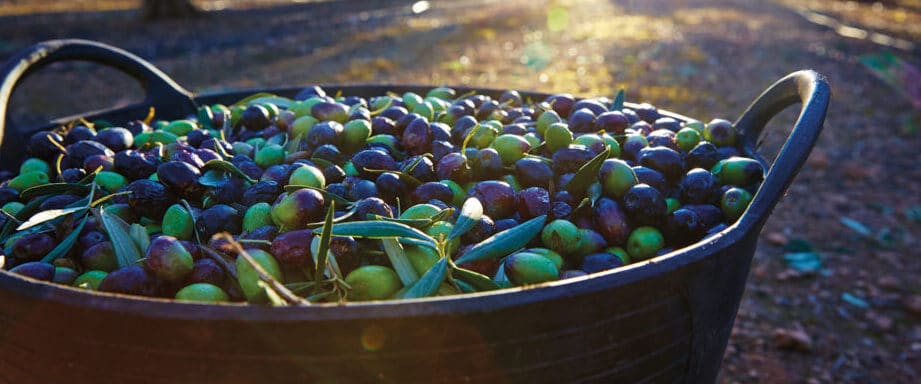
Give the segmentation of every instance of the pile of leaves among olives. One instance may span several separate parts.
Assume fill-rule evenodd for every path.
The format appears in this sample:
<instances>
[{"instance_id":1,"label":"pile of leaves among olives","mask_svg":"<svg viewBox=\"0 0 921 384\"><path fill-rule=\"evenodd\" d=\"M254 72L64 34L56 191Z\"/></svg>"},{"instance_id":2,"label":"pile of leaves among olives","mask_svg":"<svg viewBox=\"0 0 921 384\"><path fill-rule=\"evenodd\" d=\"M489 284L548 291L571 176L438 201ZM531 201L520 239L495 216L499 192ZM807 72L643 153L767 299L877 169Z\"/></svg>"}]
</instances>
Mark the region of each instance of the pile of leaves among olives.
<instances>
[{"instance_id":1,"label":"pile of leaves among olives","mask_svg":"<svg viewBox=\"0 0 921 384\"><path fill-rule=\"evenodd\" d=\"M231 301L282 304L410 298L483 291L539 283L608 270L664 254L722 230L742 215L764 175L760 162L739 156L735 127L727 120L679 121L645 103L625 108L622 91L614 98L579 99L560 93L541 100L523 99L517 91L506 91L497 98L438 86L423 96L411 92L373 97L329 96L319 87L307 87L293 99L258 93L233 105L200 106L197 115L174 121L155 120L155 113L117 128L106 121L84 121L32 135L19 174L1 184L2 223L0 265L23 276L93 290L206 302Z\"/></svg>"}]
</instances>

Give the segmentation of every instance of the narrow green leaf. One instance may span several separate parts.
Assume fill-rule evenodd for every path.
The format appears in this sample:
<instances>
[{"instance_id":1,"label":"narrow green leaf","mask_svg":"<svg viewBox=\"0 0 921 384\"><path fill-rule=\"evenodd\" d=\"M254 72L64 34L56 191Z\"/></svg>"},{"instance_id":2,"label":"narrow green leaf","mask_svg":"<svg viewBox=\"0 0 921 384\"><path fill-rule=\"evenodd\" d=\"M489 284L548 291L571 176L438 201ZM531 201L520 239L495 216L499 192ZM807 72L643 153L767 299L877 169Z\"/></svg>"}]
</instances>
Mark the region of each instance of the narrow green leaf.
<instances>
[{"instance_id":1,"label":"narrow green leaf","mask_svg":"<svg viewBox=\"0 0 921 384\"><path fill-rule=\"evenodd\" d=\"M116 215L107 213L103 210L99 210L100 217L106 231L109 235L119 266L123 267L132 265L143 256L129 232L129 225Z\"/></svg>"},{"instance_id":2,"label":"narrow green leaf","mask_svg":"<svg viewBox=\"0 0 921 384\"><path fill-rule=\"evenodd\" d=\"M418 274L409 261L401 244L394 238L382 239L383 247L394 269L397 273L404 286L408 286L416 282L419 278Z\"/></svg>"},{"instance_id":3,"label":"narrow green leaf","mask_svg":"<svg viewBox=\"0 0 921 384\"><path fill-rule=\"evenodd\" d=\"M233 164L228 161L217 159L207 161L201 169L205 171L212 170L216 170L232 174L237 176L251 183L258 182L251 178L243 172Z\"/></svg>"},{"instance_id":4,"label":"narrow green leaf","mask_svg":"<svg viewBox=\"0 0 921 384\"><path fill-rule=\"evenodd\" d=\"M292 101L291 99L283 97L271 95L267 95L251 99L246 103L250 106L252 105L270 103L282 108L286 109L290 108Z\"/></svg>"},{"instance_id":5,"label":"narrow green leaf","mask_svg":"<svg viewBox=\"0 0 921 384\"><path fill-rule=\"evenodd\" d=\"M332 234L336 236L349 236L367 238L384 238L405 237L420 240L432 246L436 243L434 239L428 235L416 229L403 224L385 221L356 221L352 222L341 223L333 225ZM314 230L317 234L320 230Z\"/></svg>"},{"instance_id":6,"label":"narrow green leaf","mask_svg":"<svg viewBox=\"0 0 921 384\"><path fill-rule=\"evenodd\" d=\"M137 223L132 223L130 227L129 233L137 246L141 253L145 253L150 244L150 239L146 230L145 227Z\"/></svg>"},{"instance_id":7,"label":"narrow green leaf","mask_svg":"<svg viewBox=\"0 0 921 384\"><path fill-rule=\"evenodd\" d=\"M462 293L474 293L479 292L473 286L461 280L456 279L455 278L454 283Z\"/></svg>"},{"instance_id":8,"label":"narrow green leaf","mask_svg":"<svg viewBox=\"0 0 921 384\"><path fill-rule=\"evenodd\" d=\"M452 276L456 282L462 282L472 287L476 291L478 292L501 289L495 282L485 275L469 270L463 268L455 267L452 271Z\"/></svg>"},{"instance_id":9,"label":"narrow green leaf","mask_svg":"<svg viewBox=\"0 0 921 384\"><path fill-rule=\"evenodd\" d=\"M464 203L461 209L460 214L451 231L447 238L448 242L461 236L472 228L480 219L483 213L483 207L481 202L475 197L469 197Z\"/></svg>"},{"instance_id":10,"label":"narrow green leaf","mask_svg":"<svg viewBox=\"0 0 921 384\"><path fill-rule=\"evenodd\" d=\"M17 221L21 222L26 220L37 211L42 203L50 197L50 195L44 195L34 198L24 205L24 207L13 217L17 220L7 220L3 227L2 231L0 231L0 244L5 243L9 237L14 233L17 226Z\"/></svg>"},{"instance_id":11,"label":"narrow green leaf","mask_svg":"<svg viewBox=\"0 0 921 384\"><path fill-rule=\"evenodd\" d=\"M437 292L439 288L446 278L447 273L448 259L444 258L435 264L413 284L405 291L401 297L406 299L413 298L427 297L432 295Z\"/></svg>"},{"instance_id":12,"label":"narrow green leaf","mask_svg":"<svg viewBox=\"0 0 921 384\"><path fill-rule=\"evenodd\" d=\"M293 192L297 190L308 188L308 189L312 189L320 193L324 196L324 199L335 201L340 205L344 207L352 206L353 202L339 195L329 192L322 188L317 188L312 186L300 185L287 185L283 188L285 192Z\"/></svg>"},{"instance_id":13,"label":"narrow green leaf","mask_svg":"<svg viewBox=\"0 0 921 384\"><path fill-rule=\"evenodd\" d=\"M612 111L619 111L624 108L625 96L625 91L622 87L616 95L614 100L610 109Z\"/></svg>"},{"instance_id":14,"label":"narrow green leaf","mask_svg":"<svg viewBox=\"0 0 921 384\"><path fill-rule=\"evenodd\" d=\"M271 93L265 92L259 92L246 97L236 102L235 104L231 105L231 107L244 106L249 106L251 101L257 100L261 98L272 97L279 97L276 95Z\"/></svg>"},{"instance_id":15,"label":"narrow green leaf","mask_svg":"<svg viewBox=\"0 0 921 384\"><path fill-rule=\"evenodd\" d=\"M230 180L226 173L218 170L207 170L198 178L198 183L204 186L217 188L223 186Z\"/></svg>"},{"instance_id":16,"label":"narrow green leaf","mask_svg":"<svg viewBox=\"0 0 921 384\"><path fill-rule=\"evenodd\" d=\"M344 214L338 217L334 217L333 223L338 223L346 220L350 218L355 213L355 209L353 208ZM324 224L324 222L317 222L313 223L306 224L306 228L309 229L321 228Z\"/></svg>"},{"instance_id":17,"label":"narrow green leaf","mask_svg":"<svg viewBox=\"0 0 921 384\"><path fill-rule=\"evenodd\" d=\"M873 235L873 231L868 227L864 224L856 220L846 217L840 217L839 222L853 231L865 237L870 237Z\"/></svg>"},{"instance_id":18,"label":"narrow green leaf","mask_svg":"<svg viewBox=\"0 0 921 384\"><path fill-rule=\"evenodd\" d=\"M398 223L406 225L414 228L421 229L425 228L431 225L432 221L429 219L411 219L393 218L385 216L374 214L368 214L369 218L380 221L385 221Z\"/></svg>"},{"instance_id":19,"label":"narrow green leaf","mask_svg":"<svg viewBox=\"0 0 921 384\"><path fill-rule=\"evenodd\" d=\"M542 215L519 225L498 233L475 245L462 255L455 263L460 264L491 258L501 258L523 247L532 239L540 233L546 221L546 215Z\"/></svg>"},{"instance_id":20,"label":"narrow green leaf","mask_svg":"<svg viewBox=\"0 0 921 384\"><path fill-rule=\"evenodd\" d=\"M66 237L54 248L45 256L40 260L45 263L51 263L55 260L66 255L76 243L89 216L85 216L77 227L72 230L70 234Z\"/></svg>"},{"instance_id":21,"label":"narrow green leaf","mask_svg":"<svg viewBox=\"0 0 921 384\"><path fill-rule=\"evenodd\" d=\"M583 195L590 185L598 179L598 175L603 162L610 156L610 148L605 146L605 150L601 152L588 162L582 165L574 175L562 188L574 195Z\"/></svg>"},{"instance_id":22,"label":"narrow green leaf","mask_svg":"<svg viewBox=\"0 0 921 384\"><path fill-rule=\"evenodd\" d=\"M103 203L118 196L120 196L127 195L131 193L130 191L122 191L124 192L120 192L109 194L100 198L96 200L91 203L90 207L94 207L98 206Z\"/></svg>"},{"instance_id":23,"label":"narrow green leaf","mask_svg":"<svg viewBox=\"0 0 921 384\"><path fill-rule=\"evenodd\" d=\"M470 131L464 139L462 143L462 148L461 146L460 154L465 156L467 146L474 136L480 127L480 123L476 123L470 130Z\"/></svg>"},{"instance_id":24,"label":"narrow green leaf","mask_svg":"<svg viewBox=\"0 0 921 384\"><path fill-rule=\"evenodd\" d=\"M89 186L75 183L52 183L35 186L24 190L20 195L21 200L26 201L30 200L35 197L45 195L57 195L68 194L83 195L89 192Z\"/></svg>"},{"instance_id":25,"label":"narrow green leaf","mask_svg":"<svg viewBox=\"0 0 921 384\"><path fill-rule=\"evenodd\" d=\"M437 244L427 241L404 237L400 237L395 239L402 244L418 246L431 248L437 250Z\"/></svg>"},{"instance_id":26,"label":"narrow green leaf","mask_svg":"<svg viewBox=\"0 0 921 384\"><path fill-rule=\"evenodd\" d=\"M59 209L53 209L40 212L34 215L27 221L23 223L15 229L18 231L24 230L45 222L76 212L87 209L86 205L78 207Z\"/></svg>"},{"instance_id":27,"label":"narrow green leaf","mask_svg":"<svg viewBox=\"0 0 921 384\"><path fill-rule=\"evenodd\" d=\"M334 200L329 203L325 220L322 229L318 251L316 254L316 266L314 276L314 281L321 281L326 270L329 248L332 235L332 231L334 227L333 221L335 208L335 202Z\"/></svg>"}]
</instances>

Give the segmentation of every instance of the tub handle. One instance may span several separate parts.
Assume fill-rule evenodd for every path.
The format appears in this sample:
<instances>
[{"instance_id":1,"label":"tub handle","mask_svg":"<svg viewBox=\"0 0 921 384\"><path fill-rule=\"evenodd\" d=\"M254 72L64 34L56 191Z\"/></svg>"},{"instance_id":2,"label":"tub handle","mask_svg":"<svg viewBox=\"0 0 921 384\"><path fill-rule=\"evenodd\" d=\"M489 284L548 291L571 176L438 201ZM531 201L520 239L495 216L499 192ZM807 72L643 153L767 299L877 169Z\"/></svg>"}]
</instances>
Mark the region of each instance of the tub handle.
<instances>
[{"instance_id":1,"label":"tub handle","mask_svg":"<svg viewBox=\"0 0 921 384\"><path fill-rule=\"evenodd\" d=\"M802 102L802 108L792 131L771 165L763 182L746 213L751 219L742 221L759 228L789 186L808 157L821 132L830 98L830 89L825 77L812 70L802 70L790 74L774 83L754 101L735 123L744 140L743 147L747 155L755 156L756 145L767 123L777 114L788 107L798 102Z\"/></svg>"},{"instance_id":2,"label":"tub handle","mask_svg":"<svg viewBox=\"0 0 921 384\"><path fill-rule=\"evenodd\" d=\"M139 105L152 106L158 110L168 110L186 113L194 113L197 108L192 93L184 89L164 73L145 60L122 49L98 42L79 39L62 39L41 42L23 50L15 55L0 68L0 142L3 146L2 164L18 159L25 147L29 132L6 132L6 113L12 94L19 83L31 73L49 64L62 61L88 61L112 67L135 78L145 91L145 100Z\"/></svg>"}]
</instances>

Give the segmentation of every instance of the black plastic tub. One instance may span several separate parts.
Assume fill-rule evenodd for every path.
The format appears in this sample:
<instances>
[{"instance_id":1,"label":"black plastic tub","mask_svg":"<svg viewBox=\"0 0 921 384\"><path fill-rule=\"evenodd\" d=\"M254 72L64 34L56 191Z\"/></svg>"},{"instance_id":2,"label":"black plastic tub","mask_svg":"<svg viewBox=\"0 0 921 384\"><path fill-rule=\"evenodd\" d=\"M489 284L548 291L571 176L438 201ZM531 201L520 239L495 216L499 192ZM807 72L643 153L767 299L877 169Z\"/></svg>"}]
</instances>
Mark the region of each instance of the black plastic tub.
<instances>
[{"instance_id":1,"label":"black plastic tub","mask_svg":"<svg viewBox=\"0 0 921 384\"><path fill-rule=\"evenodd\" d=\"M91 292L41 282L0 271L0 382L9 383L397 383L708 383L716 380L763 224L809 154L821 130L830 94L826 81L813 71L798 71L779 80L759 96L736 123L741 135L741 151L756 158L755 145L768 119L797 101L804 104L794 129L772 164L765 163L766 177L747 211L736 224L702 242L647 261L594 275L535 286L475 294L391 302L351 303L277 308L249 305L202 305ZM6 107L15 85L30 71L59 60L87 60L113 66L137 78L148 92L142 105L85 114L88 119L104 119L117 123L144 117L153 105L161 118L179 118L195 111L196 104L231 103L254 91L198 95L188 93L147 62L125 51L98 43L78 40L60 40L38 44L19 54L3 67L0 88L0 129L5 121ZM8 128L2 133L1 164L13 169L21 159L27 132L52 126L29 129ZM347 95L367 96L427 89L415 86L328 86ZM291 97L301 88L259 90ZM534 100L548 95L532 93Z\"/></svg>"}]
</instances>

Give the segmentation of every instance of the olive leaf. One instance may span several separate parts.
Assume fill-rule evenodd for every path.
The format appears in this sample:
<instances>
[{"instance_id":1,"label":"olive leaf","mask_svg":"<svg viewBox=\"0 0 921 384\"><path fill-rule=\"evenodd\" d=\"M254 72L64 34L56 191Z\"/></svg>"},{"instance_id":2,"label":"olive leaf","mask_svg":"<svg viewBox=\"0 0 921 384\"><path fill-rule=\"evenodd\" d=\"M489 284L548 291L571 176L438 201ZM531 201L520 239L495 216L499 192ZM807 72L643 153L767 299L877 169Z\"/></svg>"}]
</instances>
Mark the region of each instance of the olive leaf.
<instances>
[{"instance_id":1,"label":"olive leaf","mask_svg":"<svg viewBox=\"0 0 921 384\"><path fill-rule=\"evenodd\" d=\"M217 159L212 159L205 163L201 170L209 171L212 170L217 170L225 173L229 173L239 177L245 180L250 183L255 183L258 181L253 179L243 172L233 164L229 161Z\"/></svg>"},{"instance_id":2,"label":"olive leaf","mask_svg":"<svg viewBox=\"0 0 921 384\"><path fill-rule=\"evenodd\" d=\"M488 277L477 272L454 266L451 273L456 282L462 282L468 285L478 292L501 289L493 280Z\"/></svg>"},{"instance_id":3,"label":"olive leaf","mask_svg":"<svg viewBox=\"0 0 921 384\"><path fill-rule=\"evenodd\" d=\"M403 224L415 228L422 229L427 227L432 224L432 219L412 219L394 218L380 215L376 214L368 214L368 217L374 220L393 222Z\"/></svg>"},{"instance_id":4,"label":"olive leaf","mask_svg":"<svg viewBox=\"0 0 921 384\"><path fill-rule=\"evenodd\" d=\"M77 207L58 209L53 209L40 212L34 215L15 229L21 231L57 218L86 209L86 206Z\"/></svg>"},{"instance_id":5,"label":"olive leaf","mask_svg":"<svg viewBox=\"0 0 921 384\"><path fill-rule=\"evenodd\" d=\"M271 93L265 92L259 92L246 97L236 102L235 104L231 105L231 108L235 107L252 105L250 103L261 98L278 97L277 95Z\"/></svg>"},{"instance_id":6,"label":"olive leaf","mask_svg":"<svg viewBox=\"0 0 921 384\"><path fill-rule=\"evenodd\" d=\"M523 247L532 239L540 233L546 221L546 215L542 215L525 222L519 225L498 233L475 245L460 256L456 263L461 264L486 259L503 257Z\"/></svg>"},{"instance_id":7,"label":"olive leaf","mask_svg":"<svg viewBox=\"0 0 921 384\"><path fill-rule=\"evenodd\" d=\"M77 241L82 230L89 217L90 216L85 216L81 221L79 225L72 230L70 234L66 237L54 248L45 256L40 260L45 263L51 263L55 260L66 255L71 249Z\"/></svg>"},{"instance_id":8,"label":"olive leaf","mask_svg":"<svg viewBox=\"0 0 921 384\"><path fill-rule=\"evenodd\" d=\"M344 207L352 206L353 202L341 196L334 193L329 192L324 189L311 186L301 185L287 185L284 187L284 191L290 193L302 189L311 189L316 191L323 195L325 199L336 202Z\"/></svg>"},{"instance_id":9,"label":"olive leaf","mask_svg":"<svg viewBox=\"0 0 921 384\"><path fill-rule=\"evenodd\" d=\"M89 185L74 183L49 183L28 188L21 192L20 197L24 202L38 196L47 195L58 195L67 194L82 195L89 192Z\"/></svg>"},{"instance_id":10,"label":"olive leaf","mask_svg":"<svg viewBox=\"0 0 921 384\"><path fill-rule=\"evenodd\" d=\"M459 289L461 293L474 293L479 292L473 286L461 280L455 279L453 282L455 286Z\"/></svg>"},{"instance_id":11,"label":"olive leaf","mask_svg":"<svg viewBox=\"0 0 921 384\"><path fill-rule=\"evenodd\" d=\"M403 224L385 221L356 221L336 224L332 226L332 234L336 236L349 236L367 238L409 238L418 240L430 247L435 248L436 241L432 237L421 231ZM313 231L319 234L319 229Z\"/></svg>"},{"instance_id":12,"label":"olive leaf","mask_svg":"<svg viewBox=\"0 0 921 384\"><path fill-rule=\"evenodd\" d=\"M335 207L335 200L330 201L321 234L318 252L316 254L316 263L314 275L314 281L321 281L327 265L327 260L331 239L332 230L334 226L333 222ZM319 284L314 289L319 288Z\"/></svg>"},{"instance_id":13,"label":"olive leaf","mask_svg":"<svg viewBox=\"0 0 921 384\"><path fill-rule=\"evenodd\" d=\"M504 263L499 266L496 274L492 280L501 288L508 288L514 286L507 277L505 273Z\"/></svg>"},{"instance_id":14,"label":"olive leaf","mask_svg":"<svg viewBox=\"0 0 921 384\"><path fill-rule=\"evenodd\" d=\"M416 282L419 278L418 274L415 270L407 257L403 248L399 241L393 238L382 239L383 249L404 286L408 286Z\"/></svg>"},{"instance_id":15,"label":"olive leaf","mask_svg":"<svg viewBox=\"0 0 921 384\"><path fill-rule=\"evenodd\" d=\"M216 170L208 170L201 175L198 179L198 183L204 186L218 188L223 186L229 181L229 177L223 172Z\"/></svg>"},{"instance_id":16,"label":"olive leaf","mask_svg":"<svg viewBox=\"0 0 921 384\"><path fill-rule=\"evenodd\" d=\"M355 207L346 212L342 215L334 218L333 223L338 223L346 220L352 217L355 212ZM313 223L308 223L306 226L307 229L313 229L322 227L324 224L324 222L317 222Z\"/></svg>"},{"instance_id":17,"label":"olive leaf","mask_svg":"<svg viewBox=\"0 0 921 384\"><path fill-rule=\"evenodd\" d=\"M403 293L399 298L409 299L414 298L427 297L432 295L437 292L447 275L448 263L448 258L443 258L435 264Z\"/></svg>"},{"instance_id":18,"label":"olive leaf","mask_svg":"<svg viewBox=\"0 0 921 384\"><path fill-rule=\"evenodd\" d=\"M103 209L99 209L99 215L100 219L111 241L117 261L120 267L124 267L132 265L144 256L143 255L129 232L129 226L118 216L107 212Z\"/></svg>"},{"instance_id":19,"label":"olive leaf","mask_svg":"<svg viewBox=\"0 0 921 384\"><path fill-rule=\"evenodd\" d=\"M148 248L150 244L150 239L145 227L137 223L132 223L130 227L129 233L132 238L140 251L144 254Z\"/></svg>"},{"instance_id":20,"label":"olive leaf","mask_svg":"<svg viewBox=\"0 0 921 384\"><path fill-rule=\"evenodd\" d=\"M464 203L461 209L459 216L447 238L447 241L450 241L461 236L472 228L482 216L483 212L483 207L481 202L475 197L469 197Z\"/></svg>"},{"instance_id":21,"label":"olive leaf","mask_svg":"<svg viewBox=\"0 0 921 384\"><path fill-rule=\"evenodd\" d=\"M33 215L36 210L38 210L41 204L51 196L48 195L44 195L32 199L21 208L14 217L15 220L7 220L3 227L2 231L0 231L0 244L5 243L10 236L14 233L18 222L21 222Z\"/></svg>"},{"instance_id":22,"label":"olive leaf","mask_svg":"<svg viewBox=\"0 0 921 384\"><path fill-rule=\"evenodd\" d=\"M582 165L574 175L562 188L575 196L583 195L590 185L596 181L603 162L610 156L610 148L606 146L605 149L588 162Z\"/></svg>"},{"instance_id":23,"label":"olive leaf","mask_svg":"<svg viewBox=\"0 0 921 384\"><path fill-rule=\"evenodd\" d=\"M474 136L477 131L478 131L480 127L480 123L476 123L470 130L464 139L461 147L460 154L466 156L466 150L467 146Z\"/></svg>"},{"instance_id":24,"label":"olive leaf","mask_svg":"<svg viewBox=\"0 0 921 384\"><path fill-rule=\"evenodd\" d=\"M625 91L622 87L618 92L611 106L610 111L619 111L624 108L625 96Z\"/></svg>"}]
</instances>

